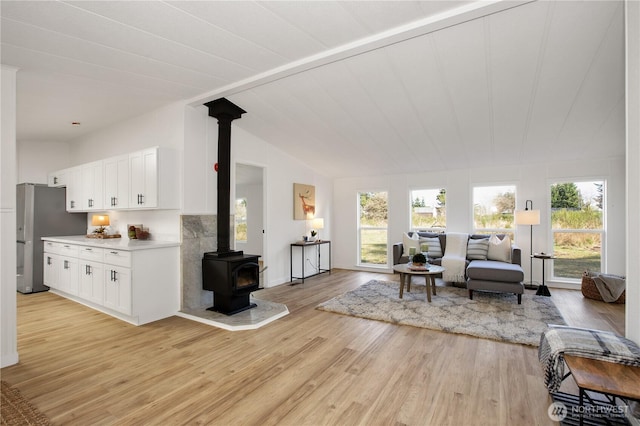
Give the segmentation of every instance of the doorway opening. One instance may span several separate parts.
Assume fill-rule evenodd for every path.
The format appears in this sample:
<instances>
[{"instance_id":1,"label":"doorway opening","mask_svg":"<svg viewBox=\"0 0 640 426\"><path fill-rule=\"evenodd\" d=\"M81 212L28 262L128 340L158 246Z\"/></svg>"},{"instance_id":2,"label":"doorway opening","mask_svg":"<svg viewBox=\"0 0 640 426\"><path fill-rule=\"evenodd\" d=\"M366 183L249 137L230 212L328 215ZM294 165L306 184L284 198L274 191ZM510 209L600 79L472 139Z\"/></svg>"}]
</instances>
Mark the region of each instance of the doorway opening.
<instances>
[{"instance_id":1,"label":"doorway opening","mask_svg":"<svg viewBox=\"0 0 640 426\"><path fill-rule=\"evenodd\" d=\"M236 163L235 178L235 200L231 202L235 206L234 215L234 242L236 250L241 250L245 253L260 256L259 262L261 274L259 279L263 286L268 282L266 274L267 259L265 247L265 231L264 227L266 222L265 207L265 191L264 178L265 168L248 164Z\"/></svg>"}]
</instances>

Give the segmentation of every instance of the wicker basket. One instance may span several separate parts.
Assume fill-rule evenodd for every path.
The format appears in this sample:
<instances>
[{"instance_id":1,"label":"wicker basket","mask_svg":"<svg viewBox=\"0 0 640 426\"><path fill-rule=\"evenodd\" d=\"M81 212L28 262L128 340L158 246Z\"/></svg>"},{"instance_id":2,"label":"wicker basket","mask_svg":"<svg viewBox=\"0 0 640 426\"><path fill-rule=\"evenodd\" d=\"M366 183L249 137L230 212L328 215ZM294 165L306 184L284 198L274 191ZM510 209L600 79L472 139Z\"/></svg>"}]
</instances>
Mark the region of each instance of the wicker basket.
<instances>
[{"instance_id":1,"label":"wicker basket","mask_svg":"<svg viewBox=\"0 0 640 426\"><path fill-rule=\"evenodd\" d=\"M581 290L584 297L587 298L596 300L603 301L602 297L599 292L594 281L591 276L589 272L584 272L582 277ZM621 304L625 304L626 300L626 289L621 295L614 303Z\"/></svg>"}]
</instances>

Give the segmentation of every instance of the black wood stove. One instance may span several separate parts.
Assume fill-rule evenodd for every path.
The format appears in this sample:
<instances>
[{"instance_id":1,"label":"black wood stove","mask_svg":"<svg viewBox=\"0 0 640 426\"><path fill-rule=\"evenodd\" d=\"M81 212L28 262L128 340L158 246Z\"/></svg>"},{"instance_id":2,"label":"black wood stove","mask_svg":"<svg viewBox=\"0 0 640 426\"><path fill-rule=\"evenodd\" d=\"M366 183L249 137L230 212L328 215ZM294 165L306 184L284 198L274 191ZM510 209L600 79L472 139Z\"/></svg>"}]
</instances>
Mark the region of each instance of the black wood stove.
<instances>
[{"instance_id":1,"label":"black wood stove","mask_svg":"<svg viewBox=\"0 0 640 426\"><path fill-rule=\"evenodd\" d=\"M231 122L246 112L223 97L205 104L209 109L209 116L213 117L218 119L218 156L217 203L218 207L217 218L217 251L205 253L202 261L203 283L203 289L214 292L214 305L209 310L231 315L257 306L250 302L250 293L259 289L259 255L246 255L241 251L230 250L230 162Z\"/></svg>"}]
</instances>

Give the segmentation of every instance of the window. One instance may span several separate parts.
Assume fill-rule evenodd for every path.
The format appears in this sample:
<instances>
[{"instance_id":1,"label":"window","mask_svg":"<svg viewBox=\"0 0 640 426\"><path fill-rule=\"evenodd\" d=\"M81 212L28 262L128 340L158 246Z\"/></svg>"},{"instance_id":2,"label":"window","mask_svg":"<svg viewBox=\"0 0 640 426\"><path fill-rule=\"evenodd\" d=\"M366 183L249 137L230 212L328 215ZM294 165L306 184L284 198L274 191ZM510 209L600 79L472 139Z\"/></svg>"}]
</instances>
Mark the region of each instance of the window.
<instances>
[{"instance_id":1,"label":"window","mask_svg":"<svg viewBox=\"0 0 640 426\"><path fill-rule=\"evenodd\" d=\"M481 234L501 233L509 235L513 241L515 198L515 186L511 185L505 186L495 186L473 187L473 208L474 232Z\"/></svg>"},{"instance_id":2,"label":"window","mask_svg":"<svg viewBox=\"0 0 640 426\"><path fill-rule=\"evenodd\" d=\"M446 228L446 189L421 189L411 191L411 229L433 232L444 232Z\"/></svg>"},{"instance_id":3,"label":"window","mask_svg":"<svg viewBox=\"0 0 640 426\"><path fill-rule=\"evenodd\" d=\"M593 181L553 183L550 188L551 228L553 243L553 253L556 258L553 262L553 277L573 281L580 281L583 271L602 271L603 265L603 255L605 200L605 181Z\"/></svg>"},{"instance_id":4,"label":"window","mask_svg":"<svg viewBox=\"0 0 640 426\"><path fill-rule=\"evenodd\" d=\"M388 224L388 197L387 192L359 192L358 195L358 247L358 264L368 266L386 266L388 262L388 234L387 230Z\"/></svg>"},{"instance_id":5,"label":"window","mask_svg":"<svg viewBox=\"0 0 640 426\"><path fill-rule=\"evenodd\" d=\"M236 199L235 212L235 242L247 242L247 198L240 198Z\"/></svg>"}]
</instances>

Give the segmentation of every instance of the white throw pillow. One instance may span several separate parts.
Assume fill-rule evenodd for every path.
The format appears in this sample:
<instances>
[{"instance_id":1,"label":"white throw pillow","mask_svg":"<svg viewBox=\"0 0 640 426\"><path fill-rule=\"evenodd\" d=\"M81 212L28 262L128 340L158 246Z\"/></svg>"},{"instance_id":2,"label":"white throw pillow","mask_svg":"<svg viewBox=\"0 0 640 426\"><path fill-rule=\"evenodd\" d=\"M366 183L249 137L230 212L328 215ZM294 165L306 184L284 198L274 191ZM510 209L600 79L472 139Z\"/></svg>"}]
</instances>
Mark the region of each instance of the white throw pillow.
<instances>
[{"instance_id":1,"label":"white throw pillow","mask_svg":"<svg viewBox=\"0 0 640 426\"><path fill-rule=\"evenodd\" d=\"M423 248L422 251L424 252L428 252L428 257L433 258L441 258L443 255L440 243L439 237L430 237L421 239L421 244ZM425 245L427 246L427 250L423 250Z\"/></svg>"},{"instance_id":2,"label":"white throw pillow","mask_svg":"<svg viewBox=\"0 0 640 426\"><path fill-rule=\"evenodd\" d=\"M410 256L410 248L415 248L415 253L413 254L420 252L420 244L419 237L417 233L413 233L412 237L409 236L408 233L403 233L403 256Z\"/></svg>"},{"instance_id":3,"label":"white throw pillow","mask_svg":"<svg viewBox=\"0 0 640 426\"><path fill-rule=\"evenodd\" d=\"M469 239L467 249L467 259L472 260L487 260L487 257L489 245L489 240L485 238L480 239Z\"/></svg>"},{"instance_id":4,"label":"white throw pillow","mask_svg":"<svg viewBox=\"0 0 640 426\"><path fill-rule=\"evenodd\" d=\"M505 262L510 263L511 261L511 244L510 237L506 234L502 240L496 235L494 233L489 239L489 245L487 257L488 260L492 260Z\"/></svg>"}]
</instances>

